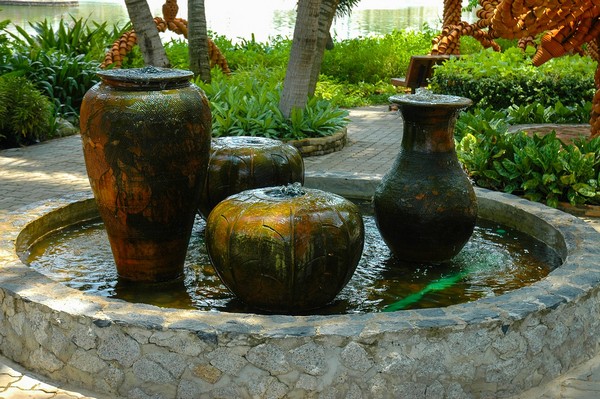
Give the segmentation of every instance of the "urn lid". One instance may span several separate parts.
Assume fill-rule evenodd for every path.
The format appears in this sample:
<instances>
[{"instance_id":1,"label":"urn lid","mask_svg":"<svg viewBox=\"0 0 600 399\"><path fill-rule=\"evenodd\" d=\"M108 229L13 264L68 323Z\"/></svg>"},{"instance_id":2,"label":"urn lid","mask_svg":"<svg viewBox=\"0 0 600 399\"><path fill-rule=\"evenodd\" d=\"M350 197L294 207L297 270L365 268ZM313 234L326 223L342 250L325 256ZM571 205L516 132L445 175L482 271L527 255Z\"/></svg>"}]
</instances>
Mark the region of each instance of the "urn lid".
<instances>
[{"instance_id":1,"label":"urn lid","mask_svg":"<svg viewBox=\"0 0 600 399\"><path fill-rule=\"evenodd\" d=\"M116 87L145 90L160 89L167 89L188 86L193 75L193 72L185 70L168 68L160 68L152 66L148 66L141 68L119 69L114 69L97 72L104 82Z\"/></svg>"},{"instance_id":2,"label":"urn lid","mask_svg":"<svg viewBox=\"0 0 600 399\"><path fill-rule=\"evenodd\" d=\"M447 108L454 108L459 109L468 107L472 104L472 100L468 98L457 96L441 94L436 94L424 88L417 89L415 94L396 95L389 97L389 101L394 104L424 107Z\"/></svg>"}]
</instances>

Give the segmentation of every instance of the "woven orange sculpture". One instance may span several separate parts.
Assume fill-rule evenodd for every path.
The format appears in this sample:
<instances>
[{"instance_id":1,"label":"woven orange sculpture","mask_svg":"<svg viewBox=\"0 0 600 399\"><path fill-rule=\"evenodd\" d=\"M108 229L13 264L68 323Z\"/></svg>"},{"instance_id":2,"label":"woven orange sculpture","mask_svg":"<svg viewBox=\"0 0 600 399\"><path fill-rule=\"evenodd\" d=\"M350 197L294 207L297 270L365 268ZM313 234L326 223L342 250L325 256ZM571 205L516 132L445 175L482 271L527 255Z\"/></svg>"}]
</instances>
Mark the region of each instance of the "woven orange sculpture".
<instances>
[{"instance_id":1,"label":"woven orange sculpture","mask_svg":"<svg viewBox=\"0 0 600 399\"><path fill-rule=\"evenodd\" d=\"M167 0L162 9L164 19L159 17L153 18L159 32L163 32L170 30L187 38L188 30L186 19L176 18L177 13L179 8L176 0ZM105 58L100 67L105 68L111 64L115 68L120 68L123 62L123 58L137 43L137 37L134 30L127 31L117 40L113 44L110 50L106 53ZM213 41L209 37L208 44L210 67L219 66L226 75L231 73L226 60L223 54Z\"/></svg>"},{"instance_id":2,"label":"woven orange sculpture","mask_svg":"<svg viewBox=\"0 0 600 399\"><path fill-rule=\"evenodd\" d=\"M595 0L573 0L569 1L537 0L479 0L481 7L477 12L478 21L473 25L456 18L456 13L460 14L461 0L444 0L444 24L441 34L433 40L432 54L457 54L460 37L466 35L476 38L485 47L493 47L496 51L500 49L494 38L519 39L519 45L522 49L529 45L535 46L534 38L541 34L541 41L532 60L534 65L538 66L552 58L569 53L582 52L581 45L588 43L587 53L597 61L600 61L598 47L600 36L600 4ZM593 102L593 108L590 121L592 137L600 136L600 66L595 73L596 92ZM454 17L446 19L446 8L451 9Z\"/></svg>"}]
</instances>

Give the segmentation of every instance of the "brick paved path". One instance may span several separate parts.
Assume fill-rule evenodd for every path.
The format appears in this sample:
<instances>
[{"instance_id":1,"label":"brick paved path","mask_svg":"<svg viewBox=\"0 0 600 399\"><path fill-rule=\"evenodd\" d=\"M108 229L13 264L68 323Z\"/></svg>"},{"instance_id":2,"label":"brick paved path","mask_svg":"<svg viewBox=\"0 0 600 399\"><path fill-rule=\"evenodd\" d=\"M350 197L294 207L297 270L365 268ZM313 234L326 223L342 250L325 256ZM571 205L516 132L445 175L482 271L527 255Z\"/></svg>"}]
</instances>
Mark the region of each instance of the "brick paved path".
<instances>
[{"instance_id":1,"label":"brick paved path","mask_svg":"<svg viewBox=\"0 0 600 399\"><path fill-rule=\"evenodd\" d=\"M0 151L0 214L14 211L28 204L71 193L89 190L79 135L54 140L30 147ZM306 174L322 173L345 176L349 175L366 177L381 176L389 169L399 149L401 136L401 120L397 112L389 112L386 106L353 109L350 115L351 123L348 130L349 144L340 152L317 157L305 158ZM28 398L35 399L104 398L81 390L70 390L67 386L57 385L41 377L29 373L0 355L0 399L15 399ZM537 388L519 396L520 399L600 399L600 355L544 387ZM590 223L600 231L600 219L585 219Z\"/></svg>"}]
</instances>

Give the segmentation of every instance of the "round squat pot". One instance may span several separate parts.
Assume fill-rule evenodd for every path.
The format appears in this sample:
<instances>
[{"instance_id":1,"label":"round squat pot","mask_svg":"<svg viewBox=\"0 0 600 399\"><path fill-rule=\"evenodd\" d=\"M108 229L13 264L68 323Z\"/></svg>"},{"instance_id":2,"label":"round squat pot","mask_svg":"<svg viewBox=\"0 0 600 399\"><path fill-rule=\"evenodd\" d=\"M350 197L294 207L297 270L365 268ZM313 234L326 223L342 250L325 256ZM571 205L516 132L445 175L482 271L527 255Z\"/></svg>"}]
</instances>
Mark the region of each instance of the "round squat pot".
<instances>
[{"instance_id":1,"label":"round squat pot","mask_svg":"<svg viewBox=\"0 0 600 399\"><path fill-rule=\"evenodd\" d=\"M477 202L474 190L457 157L453 134L458 112L471 104L471 100L466 98L421 92L413 95L390 96L390 101L398 105L403 118L403 133L400 151L391 169L383 178L374 195L374 208L377 225L385 242L399 259L415 262L442 262L450 259L460 252L473 233L477 216Z\"/></svg>"},{"instance_id":2,"label":"round squat pot","mask_svg":"<svg viewBox=\"0 0 600 399\"><path fill-rule=\"evenodd\" d=\"M251 189L277 186L298 182L303 184L304 178L304 163L300 152L294 147L278 140L261 137L239 136L232 136L213 139L206 180L200 201L199 210L201 215L206 219L213 208L221 201L231 195Z\"/></svg>"},{"instance_id":3,"label":"round squat pot","mask_svg":"<svg viewBox=\"0 0 600 399\"><path fill-rule=\"evenodd\" d=\"M340 196L314 189L306 189L297 184L284 187L275 187L250 190L231 196L217 205L209 216L206 226L206 245L211 261L223 283L241 300L252 307L270 312L287 313L297 313L321 307L331 302L351 278L361 257L364 240L364 227L362 217L356 205Z\"/></svg>"},{"instance_id":4,"label":"round squat pot","mask_svg":"<svg viewBox=\"0 0 600 399\"><path fill-rule=\"evenodd\" d=\"M203 91L188 81L194 75L188 71L148 67L136 69L112 70L100 72L101 81L85 94L81 108L81 134L86 167L91 187L107 232L119 276L125 280L148 282L157 282L175 279L182 276L184 261L198 203L205 179L211 140L211 117L208 101Z\"/></svg>"}]
</instances>

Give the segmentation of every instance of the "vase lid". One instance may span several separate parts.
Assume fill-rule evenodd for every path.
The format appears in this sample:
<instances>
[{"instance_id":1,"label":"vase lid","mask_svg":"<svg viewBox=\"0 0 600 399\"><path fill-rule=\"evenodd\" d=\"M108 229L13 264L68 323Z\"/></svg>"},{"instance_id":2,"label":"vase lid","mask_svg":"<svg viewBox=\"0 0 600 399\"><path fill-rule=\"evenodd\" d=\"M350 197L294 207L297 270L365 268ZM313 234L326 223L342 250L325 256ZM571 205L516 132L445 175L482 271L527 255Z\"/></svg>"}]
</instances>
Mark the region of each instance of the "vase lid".
<instances>
[{"instance_id":1,"label":"vase lid","mask_svg":"<svg viewBox=\"0 0 600 399\"><path fill-rule=\"evenodd\" d=\"M417 89L415 94L396 95L389 97L389 101L395 104L402 105L409 105L427 107L456 108L464 108L469 106L472 104L472 100L464 97L441 94L436 94L426 89Z\"/></svg>"},{"instance_id":2,"label":"vase lid","mask_svg":"<svg viewBox=\"0 0 600 399\"><path fill-rule=\"evenodd\" d=\"M132 85L145 87L165 84L169 85L178 84L188 84L192 76L193 78L193 72L185 70L169 68L160 68L152 66L146 66L142 68L114 69L96 72L104 80L115 82L119 85Z\"/></svg>"}]
</instances>

